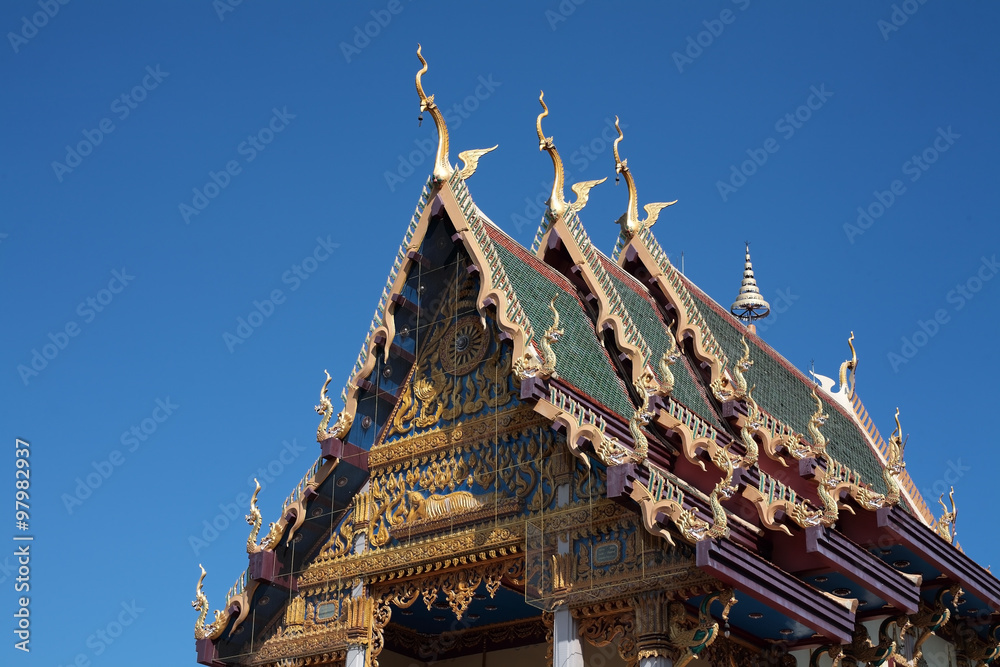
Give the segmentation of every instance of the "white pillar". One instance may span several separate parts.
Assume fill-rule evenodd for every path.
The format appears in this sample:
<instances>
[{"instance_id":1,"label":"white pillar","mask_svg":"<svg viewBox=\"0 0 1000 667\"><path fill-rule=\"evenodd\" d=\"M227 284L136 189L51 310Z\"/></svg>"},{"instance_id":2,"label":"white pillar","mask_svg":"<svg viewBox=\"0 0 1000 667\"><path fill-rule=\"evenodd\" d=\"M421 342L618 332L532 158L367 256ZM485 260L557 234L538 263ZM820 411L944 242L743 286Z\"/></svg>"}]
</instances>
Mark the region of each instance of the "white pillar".
<instances>
[{"instance_id":1,"label":"white pillar","mask_svg":"<svg viewBox=\"0 0 1000 667\"><path fill-rule=\"evenodd\" d=\"M645 657L639 660L639 667L673 667L673 661L665 656L653 656L651 657Z\"/></svg>"},{"instance_id":2,"label":"white pillar","mask_svg":"<svg viewBox=\"0 0 1000 667\"><path fill-rule=\"evenodd\" d=\"M365 667L365 656L366 650L364 646L349 646L345 662L345 667Z\"/></svg>"},{"instance_id":3,"label":"white pillar","mask_svg":"<svg viewBox=\"0 0 1000 667\"><path fill-rule=\"evenodd\" d=\"M583 667L584 663L581 642L577 629L577 624L570 611L567 607L561 606L553 613L553 667Z\"/></svg>"}]
</instances>

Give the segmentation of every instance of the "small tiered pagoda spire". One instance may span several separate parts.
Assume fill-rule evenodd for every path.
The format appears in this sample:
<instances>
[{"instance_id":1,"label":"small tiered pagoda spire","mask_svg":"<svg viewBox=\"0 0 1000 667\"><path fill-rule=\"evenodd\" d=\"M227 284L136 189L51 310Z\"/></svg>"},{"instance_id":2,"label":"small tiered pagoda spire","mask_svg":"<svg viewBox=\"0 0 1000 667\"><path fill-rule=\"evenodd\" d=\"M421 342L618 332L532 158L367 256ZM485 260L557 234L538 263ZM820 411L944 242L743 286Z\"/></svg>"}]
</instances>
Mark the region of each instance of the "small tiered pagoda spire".
<instances>
[{"instance_id":1,"label":"small tiered pagoda spire","mask_svg":"<svg viewBox=\"0 0 1000 667\"><path fill-rule=\"evenodd\" d=\"M762 296L756 282L752 265L749 247L749 241L746 245L745 266L739 294L731 307L731 313L739 319L746 323L751 332L755 332L755 322L767 316L771 310L769 304Z\"/></svg>"}]
</instances>

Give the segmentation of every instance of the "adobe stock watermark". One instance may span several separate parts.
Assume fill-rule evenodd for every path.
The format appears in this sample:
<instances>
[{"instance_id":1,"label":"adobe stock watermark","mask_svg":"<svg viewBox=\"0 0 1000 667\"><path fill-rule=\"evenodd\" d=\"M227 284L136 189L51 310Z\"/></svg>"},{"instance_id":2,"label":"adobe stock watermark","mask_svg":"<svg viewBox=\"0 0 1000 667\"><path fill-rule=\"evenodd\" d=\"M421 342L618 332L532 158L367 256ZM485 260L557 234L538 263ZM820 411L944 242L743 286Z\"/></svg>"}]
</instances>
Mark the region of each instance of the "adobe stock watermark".
<instances>
[{"instance_id":1,"label":"adobe stock watermark","mask_svg":"<svg viewBox=\"0 0 1000 667\"><path fill-rule=\"evenodd\" d=\"M550 27L554 31L573 14L580 5L584 4L585 0L560 0L554 9L548 9L544 12L544 16Z\"/></svg>"},{"instance_id":2,"label":"adobe stock watermark","mask_svg":"<svg viewBox=\"0 0 1000 667\"><path fill-rule=\"evenodd\" d=\"M262 324L273 315L277 307L285 303L287 296L282 289L274 288L263 301L254 300L252 309L246 317L237 317L236 326L233 333L226 331L222 333L222 340L231 354L237 346L245 343ZM306 280L317 271L320 265L329 259L335 249L340 247L340 243L333 243L329 234L326 238L316 237L317 244L311 253L282 273L280 282L290 286L288 292L297 291Z\"/></svg>"},{"instance_id":3,"label":"adobe stock watermark","mask_svg":"<svg viewBox=\"0 0 1000 667\"><path fill-rule=\"evenodd\" d=\"M59 13L61 6L68 4L71 0L38 0L37 4L41 11L33 13L31 17L23 16L19 32L8 32L7 37L15 54L19 53L20 49L39 33L38 31L48 25L49 21Z\"/></svg>"},{"instance_id":4,"label":"adobe stock watermark","mask_svg":"<svg viewBox=\"0 0 1000 667\"><path fill-rule=\"evenodd\" d=\"M294 438L290 442L286 440L282 441L282 447L278 455L266 464L260 467L246 479L249 490L237 493L230 502L219 503L219 512L212 517L202 521L199 532L190 534L188 538L189 545L196 556L216 540L233 524L245 526L244 520L255 484L255 477L260 484L262 492L308 449L304 446L299 446Z\"/></svg>"},{"instance_id":5,"label":"adobe stock watermark","mask_svg":"<svg viewBox=\"0 0 1000 667\"><path fill-rule=\"evenodd\" d=\"M67 348L71 340L83 332L80 324L76 319L71 319L54 333L49 332L47 336L49 340L39 348L33 348L30 352L31 358L27 364L19 364L16 369L24 385L28 386L31 379L36 377ZM79 303L75 312L82 320L83 324L89 324L94 321L99 313L103 312L124 289L134 280L134 276L128 273L126 267L119 270L111 270L111 277L106 286Z\"/></svg>"},{"instance_id":6,"label":"adobe stock watermark","mask_svg":"<svg viewBox=\"0 0 1000 667\"><path fill-rule=\"evenodd\" d=\"M727 7L720 12L718 18L705 20L701 24L706 28L695 35L688 35L686 42L686 47L683 53L679 51L674 51L671 56L679 73L683 73L684 67L693 64L715 41L719 37L723 34L726 26L734 23L738 14ZM730 0L736 5L740 11L745 11L750 5L750 0Z\"/></svg>"},{"instance_id":7,"label":"adobe stock watermark","mask_svg":"<svg viewBox=\"0 0 1000 667\"><path fill-rule=\"evenodd\" d=\"M604 122L604 128L591 140L581 145L569 155L568 163L576 168L577 172L582 173L612 146L617 134L613 119L605 117ZM525 206L522 212L516 212L510 215L511 223L519 234L526 226L537 225L546 210L548 200L552 191L552 181L541 181L539 192L533 197L524 197ZM628 128L627 123L621 122L620 126L623 130Z\"/></svg>"},{"instance_id":8,"label":"adobe stock watermark","mask_svg":"<svg viewBox=\"0 0 1000 667\"><path fill-rule=\"evenodd\" d=\"M928 504L930 504L939 499L941 495L947 495L950 489L954 487L962 478L968 472L972 470L972 466L963 465L960 457L958 460L948 460L941 477L935 481L933 485L920 490L921 495Z\"/></svg>"},{"instance_id":9,"label":"adobe stock watermark","mask_svg":"<svg viewBox=\"0 0 1000 667\"><path fill-rule=\"evenodd\" d=\"M749 159L743 161L739 166L731 165L731 173L728 181L718 180L716 186L720 196L724 202L741 187L767 162L770 156L777 152L781 146L775 137L770 137L763 142L762 148L745 150ZM804 103L791 112L785 114L775 122L774 128L786 142L812 118L814 112L822 108L835 93L826 89L825 83L818 86L810 86L810 93Z\"/></svg>"},{"instance_id":10,"label":"adobe stock watermark","mask_svg":"<svg viewBox=\"0 0 1000 667\"><path fill-rule=\"evenodd\" d=\"M341 41L339 47L348 64L371 44L372 40L378 37L390 24L395 16L399 15L406 8L401 0L389 0L384 9L370 10L372 20L356 25L353 30L351 42Z\"/></svg>"},{"instance_id":11,"label":"adobe stock watermark","mask_svg":"<svg viewBox=\"0 0 1000 667\"><path fill-rule=\"evenodd\" d=\"M979 266L972 276L960 283L946 293L945 301L951 308L938 308L928 320L918 319L912 334L901 336L901 346L898 351L887 352L887 359L894 372L898 373L900 368L916 356L920 349L928 345L931 339L939 333L941 328L952 320L953 313L962 310L1000 270L1000 266L995 253L990 257L982 256Z\"/></svg>"},{"instance_id":12,"label":"adobe stock watermark","mask_svg":"<svg viewBox=\"0 0 1000 667\"><path fill-rule=\"evenodd\" d=\"M227 13L231 13L235 11L236 8L242 4L243 0L213 0L212 5L213 9L215 10L220 22L224 22Z\"/></svg>"},{"instance_id":13,"label":"adobe stock watermark","mask_svg":"<svg viewBox=\"0 0 1000 667\"><path fill-rule=\"evenodd\" d=\"M904 0L901 4L892 4L892 11L889 16L888 20L880 19L876 22L876 25L882 35L884 41L888 41L891 34L898 31L919 10L921 5L925 4L928 0Z\"/></svg>"},{"instance_id":14,"label":"adobe stock watermark","mask_svg":"<svg viewBox=\"0 0 1000 667\"><path fill-rule=\"evenodd\" d=\"M101 144L106 137L116 130L115 121L109 116L99 120L94 129L82 129L83 138L74 145L67 144L65 148L66 152L62 162L56 160L50 164L57 179L61 184L65 176L81 165L84 158L92 154L95 148ZM110 110L120 122L126 120L141 102L147 99L149 93L157 88L169 76L169 72L163 72L158 63L155 67L149 66L144 69L146 73L139 82L129 90L114 98L110 104Z\"/></svg>"},{"instance_id":15,"label":"adobe stock watermark","mask_svg":"<svg viewBox=\"0 0 1000 667\"><path fill-rule=\"evenodd\" d=\"M786 313L800 297L793 294L790 287L776 290L773 296L768 299L771 309L768 317L755 321L756 332L758 336L762 334L775 325L780 319L782 314Z\"/></svg>"},{"instance_id":16,"label":"adobe stock watermark","mask_svg":"<svg viewBox=\"0 0 1000 667\"><path fill-rule=\"evenodd\" d=\"M900 179L894 179L885 191L873 190L873 201L865 206L858 206L856 223L844 223L843 228L849 242L854 245L856 238L872 227L877 219L882 217L907 190L905 183ZM926 148L903 163L901 167L902 174L909 177L909 182L916 182L940 157L943 153L948 151L961 136L953 131L950 125L945 129L938 126L936 138Z\"/></svg>"},{"instance_id":17,"label":"adobe stock watermark","mask_svg":"<svg viewBox=\"0 0 1000 667\"><path fill-rule=\"evenodd\" d=\"M156 433L160 426L169 419L180 406L174 403L168 395L165 399L157 398L154 402L154 407L149 415L122 433L119 440L123 449L112 449L106 457L91 462L92 471L88 471L84 476L75 478L76 485L71 493L63 492L61 499L68 514L72 515L75 509L79 507L113 476L117 469L125 463L127 455L135 452Z\"/></svg>"},{"instance_id":18,"label":"adobe stock watermark","mask_svg":"<svg viewBox=\"0 0 1000 667\"><path fill-rule=\"evenodd\" d=\"M485 77L481 75L477 78L478 83L473 92L461 101L448 108L440 107L450 132L454 133L461 125L467 119L479 108L481 103L489 99L502 82L495 81L492 73ZM402 183L410 176L426 161L433 162L438 144L437 138L428 138L414 140L415 149L405 155L401 153L397 156L398 162L395 171L384 171L384 177L390 192L394 192L397 186Z\"/></svg>"},{"instance_id":19,"label":"adobe stock watermark","mask_svg":"<svg viewBox=\"0 0 1000 667\"><path fill-rule=\"evenodd\" d=\"M124 634L125 630L133 625L145 609L138 606L134 599L128 602L124 601L120 602L120 610L113 612L111 620L97 628L85 641L85 646L90 649L89 653L79 652L65 663L66 667L90 667L94 664L92 659L102 655Z\"/></svg>"},{"instance_id":20,"label":"adobe stock watermark","mask_svg":"<svg viewBox=\"0 0 1000 667\"><path fill-rule=\"evenodd\" d=\"M231 159L218 172L208 171L208 179L201 188L196 187L192 189L193 195L190 205L184 202L179 203L179 212L185 224L189 224L192 217L200 215L221 192L228 187L234 177L242 173L243 167L238 159ZM287 107L281 109L273 108L272 115L267 124L238 144L235 149L238 155L242 156L244 162L248 164L256 159L274 139L276 135L282 132L297 115L288 112Z\"/></svg>"}]
</instances>

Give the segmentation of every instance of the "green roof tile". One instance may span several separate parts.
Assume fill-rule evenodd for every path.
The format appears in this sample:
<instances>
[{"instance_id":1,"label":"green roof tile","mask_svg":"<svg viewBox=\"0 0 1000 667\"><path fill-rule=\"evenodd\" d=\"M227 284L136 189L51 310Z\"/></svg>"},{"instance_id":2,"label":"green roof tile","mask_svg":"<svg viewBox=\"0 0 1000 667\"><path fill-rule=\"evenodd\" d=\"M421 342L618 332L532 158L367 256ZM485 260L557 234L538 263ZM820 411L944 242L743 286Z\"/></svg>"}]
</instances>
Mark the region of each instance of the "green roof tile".
<instances>
[{"instance_id":1,"label":"green roof tile","mask_svg":"<svg viewBox=\"0 0 1000 667\"><path fill-rule=\"evenodd\" d=\"M555 306L560 314L560 326L566 333L554 347L557 361L556 371L561 379L627 420L633 415L635 408L625 386L613 367L611 360L595 333L594 326L577 297L572 284L496 229L490 227L489 232L518 299L528 317L537 340L552 323L552 313L549 307L555 289L559 289L560 297Z\"/></svg>"},{"instance_id":2,"label":"green roof tile","mask_svg":"<svg viewBox=\"0 0 1000 667\"><path fill-rule=\"evenodd\" d=\"M756 386L753 396L761 408L808 438L808 423L815 410L815 402L811 394L812 384L806 377L792 369L792 365L773 349L756 336L748 333L742 324L691 283L686 281L713 333L731 359L738 359L742 354L741 335L745 333L753 365L747 375L748 383ZM820 394L829 417L821 430L828 440L827 449L833 457L856 472L878 492L884 493L886 489L881 473L882 467L863 435L851 418L842 414L840 408Z\"/></svg>"}]
</instances>

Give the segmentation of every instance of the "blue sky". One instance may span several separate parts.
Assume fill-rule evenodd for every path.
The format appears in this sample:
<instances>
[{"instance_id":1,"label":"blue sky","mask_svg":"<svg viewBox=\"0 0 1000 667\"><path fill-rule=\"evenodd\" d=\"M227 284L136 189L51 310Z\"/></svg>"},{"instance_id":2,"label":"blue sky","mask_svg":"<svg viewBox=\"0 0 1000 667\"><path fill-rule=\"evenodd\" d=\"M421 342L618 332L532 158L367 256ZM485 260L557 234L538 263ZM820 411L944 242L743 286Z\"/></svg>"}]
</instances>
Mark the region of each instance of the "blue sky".
<instances>
[{"instance_id":1,"label":"blue sky","mask_svg":"<svg viewBox=\"0 0 1000 667\"><path fill-rule=\"evenodd\" d=\"M533 132L540 88L551 110L545 126L566 160L569 182L614 176L609 124L619 114L627 135L620 148L636 179L641 202L679 200L654 227L661 244L703 289L726 306L739 288L744 240L750 240L759 284L778 312L762 335L800 369L835 375L852 329L859 354L858 390L886 437L900 405L910 474L929 492L955 478L959 541L973 558L991 564L999 547L988 508L996 434L980 427L1000 399L1000 390L985 378L997 366L998 235L996 211L999 8L995 4L912 0L767 6L758 0L652 3L561 2L482 4L410 1L361 3L98 3L14 0L0 8L3 129L0 133L0 302L3 308L0 420L9 468L4 497L14 497L14 438L31 442L31 655L13 650L11 632L0 653L22 664L64 665L82 655L94 665L194 663L192 598L200 561L209 571L205 587L215 608L246 564L245 498L259 469L272 468L260 500L267 522L316 457L314 405L327 368L340 384L351 368L430 165L422 147L435 138L431 122L417 126L416 42L431 64L424 86L451 115L452 153L499 144L468 184L479 206L513 237L530 245L553 174ZM582 218L595 242L610 254L628 194L611 180L594 190ZM0 610L15 610L11 548L0 549ZM236 344L231 337L256 303L271 314ZM204 545L190 541L227 511L237 519ZM101 470L110 473L84 498L77 481ZM130 622L116 638L100 634L121 618Z\"/></svg>"}]
</instances>

